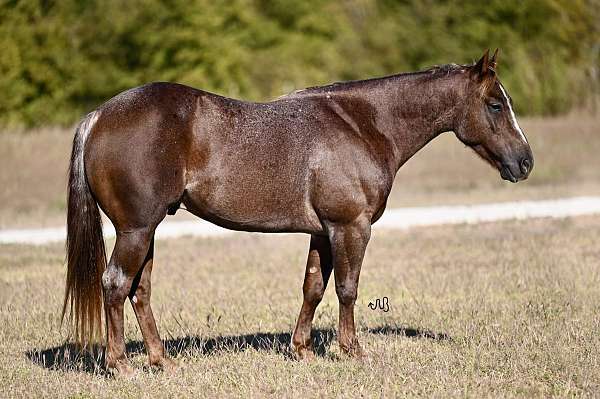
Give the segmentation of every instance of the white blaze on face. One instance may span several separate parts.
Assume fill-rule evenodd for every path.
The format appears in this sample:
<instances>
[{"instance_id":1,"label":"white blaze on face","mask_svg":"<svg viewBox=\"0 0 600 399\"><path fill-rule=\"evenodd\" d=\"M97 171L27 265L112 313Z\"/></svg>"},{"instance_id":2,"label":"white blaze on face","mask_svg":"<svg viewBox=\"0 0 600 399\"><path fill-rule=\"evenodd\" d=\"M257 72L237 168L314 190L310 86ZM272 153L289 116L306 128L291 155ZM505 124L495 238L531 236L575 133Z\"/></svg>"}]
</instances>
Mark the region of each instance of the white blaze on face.
<instances>
[{"instance_id":1,"label":"white blaze on face","mask_svg":"<svg viewBox=\"0 0 600 399\"><path fill-rule=\"evenodd\" d=\"M513 126L518 132L525 143L529 143L528 142L526 138L517 121L516 116L513 110L509 99L508 96L505 91L504 87L498 82L502 93L506 100L508 107L511 119L511 122Z\"/></svg>"}]
</instances>

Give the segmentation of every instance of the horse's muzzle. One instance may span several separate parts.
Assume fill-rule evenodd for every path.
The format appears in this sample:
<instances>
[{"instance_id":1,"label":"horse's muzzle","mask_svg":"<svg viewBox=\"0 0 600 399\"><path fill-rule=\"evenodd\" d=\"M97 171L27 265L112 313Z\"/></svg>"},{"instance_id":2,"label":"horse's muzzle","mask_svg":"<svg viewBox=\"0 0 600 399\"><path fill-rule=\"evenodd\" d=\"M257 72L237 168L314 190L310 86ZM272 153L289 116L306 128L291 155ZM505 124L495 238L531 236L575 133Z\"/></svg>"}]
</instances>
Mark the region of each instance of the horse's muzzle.
<instances>
[{"instance_id":1,"label":"horse's muzzle","mask_svg":"<svg viewBox=\"0 0 600 399\"><path fill-rule=\"evenodd\" d=\"M527 179L533 168L533 158L525 157L517 163L503 164L500 169L500 174L503 179L509 181L513 183Z\"/></svg>"}]
</instances>

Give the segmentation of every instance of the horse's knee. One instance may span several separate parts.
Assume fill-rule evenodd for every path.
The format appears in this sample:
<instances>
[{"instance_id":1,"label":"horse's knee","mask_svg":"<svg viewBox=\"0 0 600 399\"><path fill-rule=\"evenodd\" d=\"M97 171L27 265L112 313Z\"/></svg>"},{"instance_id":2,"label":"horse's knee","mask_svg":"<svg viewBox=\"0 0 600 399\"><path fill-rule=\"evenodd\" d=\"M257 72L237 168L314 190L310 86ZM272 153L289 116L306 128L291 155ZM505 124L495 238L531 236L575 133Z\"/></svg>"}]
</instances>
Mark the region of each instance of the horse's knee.
<instances>
[{"instance_id":1,"label":"horse's knee","mask_svg":"<svg viewBox=\"0 0 600 399\"><path fill-rule=\"evenodd\" d=\"M344 305L350 305L354 304L357 298L357 286L352 286L345 284L336 284L336 291L338 298L339 302Z\"/></svg>"}]
</instances>

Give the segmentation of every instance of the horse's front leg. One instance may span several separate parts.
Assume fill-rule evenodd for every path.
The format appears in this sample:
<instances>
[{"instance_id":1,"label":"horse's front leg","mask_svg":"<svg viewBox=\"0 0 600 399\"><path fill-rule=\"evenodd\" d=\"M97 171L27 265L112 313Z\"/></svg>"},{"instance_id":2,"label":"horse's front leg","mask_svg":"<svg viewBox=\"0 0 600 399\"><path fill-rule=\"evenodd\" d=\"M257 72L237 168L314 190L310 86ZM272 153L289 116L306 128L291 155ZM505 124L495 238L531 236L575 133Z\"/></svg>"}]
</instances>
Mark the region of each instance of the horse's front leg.
<instances>
[{"instance_id":1,"label":"horse's front leg","mask_svg":"<svg viewBox=\"0 0 600 399\"><path fill-rule=\"evenodd\" d=\"M362 357L363 353L356 336L354 317L354 307L357 296L357 291L360 271L366 248L370 238L371 228L370 218L362 215L350 223L329 225L328 230L332 251L336 290L339 303L339 319L338 340L341 350L351 356Z\"/></svg>"}]
</instances>

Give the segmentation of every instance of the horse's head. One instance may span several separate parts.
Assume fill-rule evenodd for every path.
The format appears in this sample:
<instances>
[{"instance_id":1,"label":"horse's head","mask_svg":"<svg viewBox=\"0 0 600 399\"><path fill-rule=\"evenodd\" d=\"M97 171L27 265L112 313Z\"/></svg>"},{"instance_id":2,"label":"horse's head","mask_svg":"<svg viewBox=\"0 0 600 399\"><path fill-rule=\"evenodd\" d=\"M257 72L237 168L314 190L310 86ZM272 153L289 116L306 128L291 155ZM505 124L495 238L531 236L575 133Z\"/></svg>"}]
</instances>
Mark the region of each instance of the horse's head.
<instances>
[{"instance_id":1,"label":"horse's head","mask_svg":"<svg viewBox=\"0 0 600 399\"><path fill-rule=\"evenodd\" d=\"M514 182L526 179L532 170L534 161L531 149L525 136L517 122L510 97L498 79L496 74L497 50L490 59L488 50L477 63L468 69L465 102L458 118L455 133L461 141L475 150L480 156L494 167L498 169L502 178L509 181Z\"/></svg>"}]
</instances>

